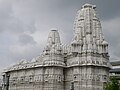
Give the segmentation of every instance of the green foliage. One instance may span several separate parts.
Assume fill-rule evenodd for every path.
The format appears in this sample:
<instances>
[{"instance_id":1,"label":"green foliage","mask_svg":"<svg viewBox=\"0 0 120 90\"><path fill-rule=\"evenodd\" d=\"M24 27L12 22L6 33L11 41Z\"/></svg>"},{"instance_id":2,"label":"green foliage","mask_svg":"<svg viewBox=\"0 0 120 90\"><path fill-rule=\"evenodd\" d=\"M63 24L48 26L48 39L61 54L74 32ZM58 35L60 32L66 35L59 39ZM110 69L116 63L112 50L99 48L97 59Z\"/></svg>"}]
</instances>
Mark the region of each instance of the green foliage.
<instances>
[{"instance_id":1,"label":"green foliage","mask_svg":"<svg viewBox=\"0 0 120 90\"><path fill-rule=\"evenodd\" d=\"M104 90L120 90L120 85L118 81L115 77L110 78L110 81L108 82L107 83L105 86Z\"/></svg>"}]
</instances>

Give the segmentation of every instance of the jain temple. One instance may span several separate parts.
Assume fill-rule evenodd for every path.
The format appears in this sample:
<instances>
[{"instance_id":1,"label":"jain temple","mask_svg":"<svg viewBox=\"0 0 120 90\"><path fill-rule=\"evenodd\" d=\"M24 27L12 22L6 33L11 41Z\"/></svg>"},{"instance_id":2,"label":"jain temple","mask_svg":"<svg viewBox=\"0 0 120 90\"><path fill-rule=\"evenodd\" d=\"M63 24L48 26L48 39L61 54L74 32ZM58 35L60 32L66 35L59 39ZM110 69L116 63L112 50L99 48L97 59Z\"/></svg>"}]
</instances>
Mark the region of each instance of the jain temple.
<instances>
[{"instance_id":1,"label":"jain temple","mask_svg":"<svg viewBox=\"0 0 120 90\"><path fill-rule=\"evenodd\" d=\"M109 78L109 71L110 67L109 60L108 48L108 44L105 39L102 32L101 24L98 17L97 18L96 10L96 6L94 5L89 4L85 4L77 12L74 23L74 36L69 45L65 45L61 43L60 37L57 29L52 29L49 34L48 37L47 43L41 55L36 58L34 62L28 62L22 61L19 63L8 68L9 69L4 70L3 79L3 90L103 90L104 85L105 85Z\"/></svg>"}]
</instances>

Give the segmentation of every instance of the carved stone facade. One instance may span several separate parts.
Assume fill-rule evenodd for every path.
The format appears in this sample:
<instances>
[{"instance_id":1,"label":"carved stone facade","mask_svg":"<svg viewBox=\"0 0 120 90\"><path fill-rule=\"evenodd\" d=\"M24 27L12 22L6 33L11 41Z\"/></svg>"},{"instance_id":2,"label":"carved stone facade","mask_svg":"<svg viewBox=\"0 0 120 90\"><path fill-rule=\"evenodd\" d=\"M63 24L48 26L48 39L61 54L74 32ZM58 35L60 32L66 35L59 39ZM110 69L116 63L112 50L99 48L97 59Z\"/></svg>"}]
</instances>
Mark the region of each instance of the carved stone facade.
<instances>
[{"instance_id":1,"label":"carved stone facade","mask_svg":"<svg viewBox=\"0 0 120 90\"><path fill-rule=\"evenodd\" d=\"M61 44L61 43L58 31L56 29L52 29L50 33L49 34L47 44L41 55L37 57L34 61L30 62L21 61L21 62L13 66L6 70L4 76L3 74L4 86L4 90L8 90L6 89L13 90L103 90L104 85L108 79L109 72L109 61L108 48L108 44L105 40L102 33L101 26L100 22L96 14L95 7L96 9L95 5L87 4L86 4L82 6L81 10L78 10L77 15L75 19L74 26L74 30L75 32L74 37L70 45L65 45Z\"/></svg>"}]
</instances>

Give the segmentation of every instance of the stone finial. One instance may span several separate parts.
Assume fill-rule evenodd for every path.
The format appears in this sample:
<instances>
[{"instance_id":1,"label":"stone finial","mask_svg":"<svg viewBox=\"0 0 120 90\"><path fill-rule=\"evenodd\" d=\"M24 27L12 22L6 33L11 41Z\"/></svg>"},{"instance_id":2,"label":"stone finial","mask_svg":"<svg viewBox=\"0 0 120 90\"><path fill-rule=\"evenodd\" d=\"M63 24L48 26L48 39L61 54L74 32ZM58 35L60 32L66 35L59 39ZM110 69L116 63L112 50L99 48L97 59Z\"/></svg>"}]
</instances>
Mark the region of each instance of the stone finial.
<instances>
[{"instance_id":1,"label":"stone finial","mask_svg":"<svg viewBox=\"0 0 120 90\"><path fill-rule=\"evenodd\" d=\"M86 4L83 5L82 8L91 8L95 9L96 7L96 5L94 5L86 3Z\"/></svg>"}]
</instances>

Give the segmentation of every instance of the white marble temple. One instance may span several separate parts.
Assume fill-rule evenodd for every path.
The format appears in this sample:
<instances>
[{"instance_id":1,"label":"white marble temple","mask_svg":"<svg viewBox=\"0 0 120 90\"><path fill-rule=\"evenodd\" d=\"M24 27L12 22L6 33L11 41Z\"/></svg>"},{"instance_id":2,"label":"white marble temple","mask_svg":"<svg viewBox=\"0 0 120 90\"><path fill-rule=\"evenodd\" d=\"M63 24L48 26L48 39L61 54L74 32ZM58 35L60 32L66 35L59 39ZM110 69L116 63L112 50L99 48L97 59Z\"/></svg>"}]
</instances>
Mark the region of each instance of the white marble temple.
<instances>
[{"instance_id":1,"label":"white marble temple","mask_svg":"<svg viewBox=\"0 0 120 90\"><path fill-rule=\"evenodd\" d=\"M50 32L48 37L47 44L41 55L36 58L33 59L32 62L25 62L24 60L17 64L5 70L4 73L3 77L4 83L4 90L56 90L103 90L103 85L107 82L109 73L109 65L108 44L105 40L103 36L101 25L96 13L96 5L86 4L82 6L82 7L77 13L74 24L74 35L73 39L69 45L64 45L61 43L59 34L57 29L53 28Z\"/></svg>"}]
</instances>

